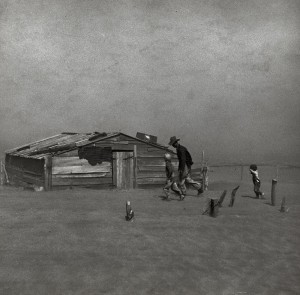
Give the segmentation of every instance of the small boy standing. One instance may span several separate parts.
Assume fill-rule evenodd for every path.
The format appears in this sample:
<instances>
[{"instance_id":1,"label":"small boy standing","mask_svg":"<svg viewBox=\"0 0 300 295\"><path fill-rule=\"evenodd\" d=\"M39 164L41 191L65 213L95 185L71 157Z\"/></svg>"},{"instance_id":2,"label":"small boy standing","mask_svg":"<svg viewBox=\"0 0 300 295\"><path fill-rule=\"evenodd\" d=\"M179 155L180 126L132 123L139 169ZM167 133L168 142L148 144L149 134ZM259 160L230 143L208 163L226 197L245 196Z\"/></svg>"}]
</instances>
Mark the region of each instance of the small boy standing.
<instances>
[{"instance_id":1,"label":"small boy standing","mask_svg":"<svg viewBox=\"0 0 300 295\"><path fill-rule=\"evenodd\" d=\"M258 199L260 195L263 200L264 198L264 193L260 191L261 182L258 176L258 170L257 165L253 164L251 166L250 164L250 169L249 169L252 176L252 178L254 186L254 190L257 199Z\"/></svg>"},{"instance_id":2,"label":"small boy standing","mask_svg":"<svg viewBox=\"0 0 300 295\"><path fill-rule=\"evenodd\" d=\"M171 161L172 157L169 153L166 153L164 156L165 162L165 166L166 176L167 178L165 187L163 189L166 195L166 199L170 199L169 198L170 189L176 193L180 197L180 201L182 201L185 197L182 192L178 187L177 183L175 181L175 174L173 165Z\"/></svg>"}]
</instances>

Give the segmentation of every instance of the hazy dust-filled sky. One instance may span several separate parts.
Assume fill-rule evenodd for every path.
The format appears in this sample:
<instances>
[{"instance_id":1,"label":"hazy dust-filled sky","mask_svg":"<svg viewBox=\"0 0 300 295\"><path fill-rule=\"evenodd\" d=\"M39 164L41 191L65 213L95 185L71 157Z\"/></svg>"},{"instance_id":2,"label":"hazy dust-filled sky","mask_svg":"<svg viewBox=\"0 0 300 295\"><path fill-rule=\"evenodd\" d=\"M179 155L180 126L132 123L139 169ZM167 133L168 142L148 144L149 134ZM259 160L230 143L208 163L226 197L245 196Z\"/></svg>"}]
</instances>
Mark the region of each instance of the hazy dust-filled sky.
<instances>
[{"instance_id":1,"label":"hazy dust-filled sky","mask_svg":"<svg viewBox=\"0 0 300 295\"><path fill-rule=\"evenodd\" d=\"M210 162L255 161L300 162L300 142L299 137L300 119L300 0L294 0L140 0L105 0L0 0L0 151L66 131L72 132L119 131L135 136L137 131L157 135L160 143L167 144L171 135L175 135L180 138L183 145L187 146L196 160L200 160L202 149Z\"/></svg>"}]
</instances>

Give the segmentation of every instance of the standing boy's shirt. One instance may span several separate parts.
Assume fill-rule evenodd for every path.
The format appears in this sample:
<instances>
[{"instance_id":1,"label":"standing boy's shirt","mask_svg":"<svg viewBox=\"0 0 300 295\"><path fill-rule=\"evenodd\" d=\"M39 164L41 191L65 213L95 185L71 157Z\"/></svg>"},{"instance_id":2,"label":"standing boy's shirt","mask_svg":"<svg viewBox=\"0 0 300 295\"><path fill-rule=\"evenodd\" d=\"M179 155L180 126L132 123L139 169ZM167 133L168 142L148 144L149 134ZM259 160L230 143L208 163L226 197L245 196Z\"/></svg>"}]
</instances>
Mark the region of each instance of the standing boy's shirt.
<instances>
[{"instance_id":1,"label":"standing boy's shirt","mask_svg":"<svg viewBox=\"0 0 300 295\"><path fill-rule=\"evenodd\" d=\"M174 168L171 162L170 161L166 161L165 172L166 170L166 175L167 179L172 180L173 180L175 175L174 170Z\"/></svg>"},{"instance_id":2,"label":"standing boy's shirt","mask_svg":"<svg viewBox=\"0 0 300 295\"><path fill-rule=\"evenodd\" d=\"M252 176L253 183L258 182L260 182L260 180L258 176L258 171L255 171L250 169L250 174L251 172Z\"/></svg>"}]
</instances>

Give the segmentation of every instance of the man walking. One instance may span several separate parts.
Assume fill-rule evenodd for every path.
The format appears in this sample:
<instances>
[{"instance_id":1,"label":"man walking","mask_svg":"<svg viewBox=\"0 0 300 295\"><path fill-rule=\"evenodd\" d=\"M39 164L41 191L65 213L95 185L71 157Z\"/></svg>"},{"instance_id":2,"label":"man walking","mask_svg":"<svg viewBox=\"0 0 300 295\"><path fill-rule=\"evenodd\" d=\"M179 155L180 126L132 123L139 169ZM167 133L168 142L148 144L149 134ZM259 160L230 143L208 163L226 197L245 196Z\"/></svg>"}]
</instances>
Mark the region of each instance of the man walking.
<instances>
[{"instance_id":1,"label":"man walking","mask_svg":"<svg viewBox=\"0 0 300 295\"><path fill-rule=\"evenodd\" d=\"M184 196L185 194L186 196L186 189L185 182L191 185L196 189L198 190L198 195L202 194L203 190L202 185L198 182L194 181L191 177L191 167L193 164L192 158L187 148L179 144L178 141L181 139L177 139L175 135L170 138L169 146L170 145L177 149L176 150L179 163L178 169L179 173L179 186Z\"/></svg>"}]
</instances>

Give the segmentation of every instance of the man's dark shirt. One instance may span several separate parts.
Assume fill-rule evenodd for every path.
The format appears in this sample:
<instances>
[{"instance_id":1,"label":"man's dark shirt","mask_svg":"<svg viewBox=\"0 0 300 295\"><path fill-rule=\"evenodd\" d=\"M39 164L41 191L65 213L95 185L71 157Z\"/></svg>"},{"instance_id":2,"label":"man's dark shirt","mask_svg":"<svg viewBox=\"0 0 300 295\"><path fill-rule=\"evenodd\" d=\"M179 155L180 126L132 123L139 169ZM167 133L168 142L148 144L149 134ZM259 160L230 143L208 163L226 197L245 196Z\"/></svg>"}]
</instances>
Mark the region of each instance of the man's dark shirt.
<instances>
[{"instance_id":1,"label":"man's dark shirt","mask_svg":"<svg viewBox=\"0 0 300 295\"><path fill-rule=\"evenodd\" d=\"M182 145L178 145L177 149L176 147L177 153L177 155L179 163L178 170L183 171L185 167L186 164L189 170L193 164L192 158L190 154L187 149L183 146Z\"/></svg>"}]
</instances>

